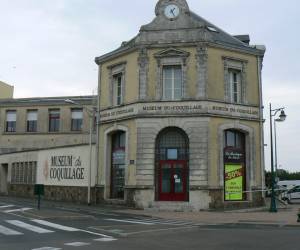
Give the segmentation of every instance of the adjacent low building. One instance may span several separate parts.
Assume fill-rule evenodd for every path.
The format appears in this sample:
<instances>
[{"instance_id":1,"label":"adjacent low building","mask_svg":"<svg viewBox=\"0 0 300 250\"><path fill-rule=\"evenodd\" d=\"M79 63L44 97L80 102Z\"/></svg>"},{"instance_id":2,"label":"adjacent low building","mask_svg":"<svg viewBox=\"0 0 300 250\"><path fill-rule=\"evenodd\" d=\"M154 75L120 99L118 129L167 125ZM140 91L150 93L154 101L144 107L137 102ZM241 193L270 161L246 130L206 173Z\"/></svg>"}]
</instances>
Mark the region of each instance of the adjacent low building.
<instances>
[{"instance_id":1,"label":"adjacent low building","mask_svg":"<svg viewBox=\"0 0 300 250\"><path fill-rule=\"evenodd\" d=\"M116 200L141 208L150 208L199 211L200 209L255 206L263 204L264 200L261 190L264 186L263 123L261 69L266 47L251 45L249 35L233 36L191 11L186 0L159 0L155 9L156 16L152 22L141 27L139 33L132 40L122 43L121 47L109 53L95 58L99 68L100 123L99 132L99 187L107 203Z\"/></svg>"},{"instance_id":2,"label":"adjacent low building","mask_svg":"<svg viewBox=\"0 0 300 250\"><path fill-rule=\"evenodd\" d=\"M0 99L4 99L13 98L14 87L5 83L1 81L0 82Z\"/></svg>"},{"instance_id":3,"label":"adjacent low building","mask_svg":"<svg viewBox=\"0 0 300 250\"><path fill-rule=\"evenodd\" d=\"M19 196L33 196L33 188L36 183L45 185L45 199L86 202L87 198L87 187L89 183L94 188L96 172L95 167L92 168L91 177L89 181L89 173L90 166L95 166L95 129L95 118L90 119L93 114L89 112L92 111L96 103L96 96L83 96L81 97L70 96L66 97L13 99L6 99L0 100L0 176L1 180L0 193ZM90 143L90 120L92 123L92 149Z\"/></svg>"}]
</instances>

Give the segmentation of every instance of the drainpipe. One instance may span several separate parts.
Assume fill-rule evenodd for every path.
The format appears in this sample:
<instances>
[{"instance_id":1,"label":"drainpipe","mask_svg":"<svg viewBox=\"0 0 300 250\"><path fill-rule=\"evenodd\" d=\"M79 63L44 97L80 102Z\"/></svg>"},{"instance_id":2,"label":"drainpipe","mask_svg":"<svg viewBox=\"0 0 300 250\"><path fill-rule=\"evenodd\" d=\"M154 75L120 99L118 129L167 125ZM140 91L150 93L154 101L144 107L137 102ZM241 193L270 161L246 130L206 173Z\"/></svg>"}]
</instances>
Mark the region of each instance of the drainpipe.
<instances>
[{"instance_id":1,"label":"drainpipe","mask_svg":"<svg viewBox=\"0 0 300 250\"><path fill-rule=\"evenodd\" d=\"M99 65L98 74L98 84L97 103L97 107L96 114L97 112L96 129L96 150L95 154L96 168L96 178L95 182L96 186L99 185L99 167L100 145L99 147L100 140L99 135L100 137L100 105L101 87L101 72L102 68L100 63Z\"/></svg>"},{"instance_id":2,"label":"drainpipe","mask_svg":"<svg viewBox=\"0 0 300 250\"><path fill-rule=\"evenodd\" d=\"M257 56L257 70L258 76L259 90L260 104L259 102L260 116L260 137L261 155L260 159L261 171L261 186L263 191L265 188L265 165L264 142L264 119L263 112L264 108L263 103L262 84L262 80L261 73L263 65L262 66L263 57L261 56ZM266 192L262 191L262 197L265 197L265 193Z\"/></svg>"}]
</instances>

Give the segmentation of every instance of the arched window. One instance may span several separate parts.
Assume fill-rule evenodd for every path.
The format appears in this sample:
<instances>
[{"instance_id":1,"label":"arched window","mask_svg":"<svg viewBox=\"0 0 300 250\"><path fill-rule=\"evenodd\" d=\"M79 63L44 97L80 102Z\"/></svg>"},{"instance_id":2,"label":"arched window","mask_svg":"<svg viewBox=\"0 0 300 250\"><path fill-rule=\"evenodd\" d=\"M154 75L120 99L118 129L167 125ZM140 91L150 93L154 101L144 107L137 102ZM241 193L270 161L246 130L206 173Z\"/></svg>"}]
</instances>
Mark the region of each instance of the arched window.
<instances>
[{"instance_id":1,"label":"arched window","mask_svg":"<svg viewBox=\"0 0 300 250\"><path fill-rule=\"evenodd\" d=\"M226 130L225 133L224 158L224 177L225 201L241 201L246 199L245 190L246 192L246 177L245 144L245 134L239 131L235 130Z\"/></svg>"},{"instance_id":2,"label":"arched window","mask_svg":"<svg viewBox=\"0 0 300 250\"><path fill-rule=\"evenodd\" d=\"M112 148L111 153L112 151L111 170L111 198L116 199L123 199L124 197L125 175L125 132L121 131L118 131L112 135Z\"/></svg>"},{"instance_id":3,"label":"arched window","mask_svg":"<svg viewBox=\"0 0 300 250\"><path fill-rule=\"evenodd\" d=\"M157 200L164 201L184 201L188 200L188 138L184 131L177 128L171 127L165 129L161 131L157 138L156 143L156 194Z\"/></svg>"}]
</instances>

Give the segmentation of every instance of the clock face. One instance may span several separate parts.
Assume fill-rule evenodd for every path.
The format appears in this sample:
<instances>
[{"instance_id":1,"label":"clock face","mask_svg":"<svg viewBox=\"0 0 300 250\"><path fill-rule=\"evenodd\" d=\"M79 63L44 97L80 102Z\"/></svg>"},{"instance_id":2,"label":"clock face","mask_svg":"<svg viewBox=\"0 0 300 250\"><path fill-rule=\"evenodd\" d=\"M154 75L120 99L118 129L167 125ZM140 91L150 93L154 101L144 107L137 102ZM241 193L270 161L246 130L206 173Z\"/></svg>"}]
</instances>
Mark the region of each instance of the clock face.
<instances>
[{"instance_id":1,"label":"clock face","mask_svg":"<svg viewBox=\"0 0 300 250\"><path fill-rule=\"evenodd\" d=\"M180 12L180 10L178 6L174 4L172 4L167 6L166 7L164 13L167 18L169 19L173 19L179 16Z\"/></svg>"}]
</instances>

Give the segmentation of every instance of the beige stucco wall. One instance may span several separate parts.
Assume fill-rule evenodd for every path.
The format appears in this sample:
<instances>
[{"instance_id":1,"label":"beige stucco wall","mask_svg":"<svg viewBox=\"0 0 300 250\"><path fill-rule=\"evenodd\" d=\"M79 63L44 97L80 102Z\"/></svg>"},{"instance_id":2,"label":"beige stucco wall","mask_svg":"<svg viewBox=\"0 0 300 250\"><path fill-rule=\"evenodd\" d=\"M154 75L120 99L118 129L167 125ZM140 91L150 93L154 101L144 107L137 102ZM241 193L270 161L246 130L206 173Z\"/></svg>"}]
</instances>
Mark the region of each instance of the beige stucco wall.
<instances>
[{"instance_id":1,"label":"beige stucco wall","mask_svg":"<svg viewBox=\"0 0 300 250\"><path fill-rule=\"evenodd\" d=\"M14 87L4 83L0 81L0 99L4 99L13 98Z\"/></svg>"},{"instance_id":2,"label":"beige stucco wall","mask_svg":"<svg viewBox=\"0 0 300 250\"><path fill-rule=\"evenodd\" d=\"M101 67L101 88L98 90L101 90L101 96L100 101L101 109L109 107L109 101L110 95L109 91L110 79L110 70L108 67L122 63L126 62L125 69L125 94L124 103L132 102L138 100L138 93L139 89L138 78L138 69L137 65L138 61L138 52L137 51L130 53L111 60L102 64Z\"/></svg>"},{"instance_id":3,"label":"beige stucco wall","mask_svg":"<svg viewBox=\"0 0 300 250\"><path fill-rule=\"evenodd\" d=\"M89 142L89 117L84 108L83 111L83 127L82 131L78 132L71 131L71 109L76 107L69 105L60 106L56 105L52 105L50 106L27 106L23 107L17 106L8 106L0 108L0 127L1 131L0 138L0 148L8 148L20 150L34 148L43 148L76 144L83 144ZM60 132L49 133L49 122L48 118L49 114L49 109L56 109L60 109ZM6 110L16 110L17 114L16 129L16 133L9 133L5 132L6 126ZM38 110L37 132L31 133L26 132L27 126L27 110Z\"/></svg>"},{"instance_id":4,"label":"beige stucco wall","mask_svg":"<svg viewBox=\"0 0 300 250\"><path fill-rule=\"evenodd\" d=\"M257 57L253 55L245 54L223 49L209 47L208 50L208 97L211 99L224 101L224 81L225 83L224 74L224 62L222 57L226 57L236 59L247 61L246 72L247 77L246 82L247 82L246 95L246 99L248 104L259 105L259 93L258 76Z\"/></svg>"},{"instance_id":5,"label":"beige stucco wall","mask_svg":"<svg viewBox=\"0 0 300 250\"><path fill-rule=\"evenodd\" d=\"M248 105L259 105L259 94L258 75L257 58L256 56L213 47L208 47L208 84L207 95L209 99L215 100L224 101L224 64L223 57L246 61L246 84L246 100ZM126 62L125 85L125 95L124 104L132 103L138 100L139 92L139 84L138 61L139 51L134 51L106 62L101 65L101 109L109 108L109 97L110 71L109 66L115 65ZM196 47L176 47L176 49L182 50L191 53L187 60L187 90L189 98L196 98L197 92L197 82ZM157 48L155 49L148 49L149 66L148 73L147 100L155 100L157 80L157 61L154 55L164 50L166 48Z\"/></svg>"}]
</instances>

